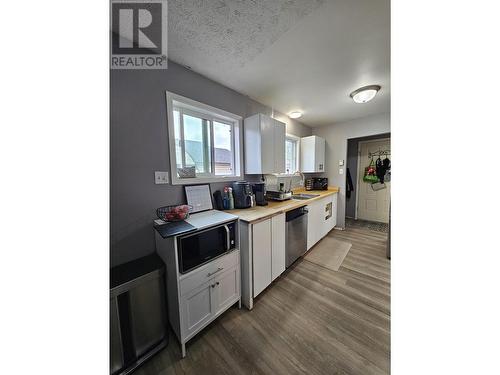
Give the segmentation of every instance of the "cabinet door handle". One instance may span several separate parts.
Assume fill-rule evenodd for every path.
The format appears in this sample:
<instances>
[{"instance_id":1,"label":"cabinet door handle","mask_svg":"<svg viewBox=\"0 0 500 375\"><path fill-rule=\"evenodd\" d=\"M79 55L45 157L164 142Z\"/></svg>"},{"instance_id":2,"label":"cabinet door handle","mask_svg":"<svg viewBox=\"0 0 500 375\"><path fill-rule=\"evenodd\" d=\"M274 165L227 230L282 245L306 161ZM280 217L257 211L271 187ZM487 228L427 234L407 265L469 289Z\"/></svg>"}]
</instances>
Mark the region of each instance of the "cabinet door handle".
<instances>
[{"instance_id":1,"label":"cabinet door handle","mask_svg":"<svg viewBox=\"0 0 500 375\"><path fill-rule=\"evenodd\" d=\"M228 225L224 225L224 227L226 231L226 250L229 251L231 247L230 238L230 231Z\"/></svg>"},{"instance_id":2,"label":"cabinet door handle","mask_svg":"<svg viewBox=\"0 0 500 375\"><path fill-rule=\"evenodd\" d=\"M207 274L207 277L209 277L221 271L222 270L224 269L220 267L215 271Z\"/></svg>"}]
</instances>

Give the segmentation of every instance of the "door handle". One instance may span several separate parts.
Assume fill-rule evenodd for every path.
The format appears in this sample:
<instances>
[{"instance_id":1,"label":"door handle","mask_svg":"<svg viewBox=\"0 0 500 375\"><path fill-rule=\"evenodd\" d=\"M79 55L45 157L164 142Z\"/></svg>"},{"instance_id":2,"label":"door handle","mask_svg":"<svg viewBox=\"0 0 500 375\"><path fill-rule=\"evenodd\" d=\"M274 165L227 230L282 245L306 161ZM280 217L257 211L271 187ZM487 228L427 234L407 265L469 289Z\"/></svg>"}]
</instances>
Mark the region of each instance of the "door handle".
<instances>
[{"instance_id":1,"label":"door handle","mask_svg":"<svg viewBox=\"0 0 500 375\"><path fill-rule=\"evenodd\" d=\"M209 277L223 270L223 266L222 268L220 267L215 271L207 274L207 277Z\"/></svg>"},{"instance_id":2,"label":"door handle","mask_svg":"<svg viewBox=\"0 0 500 375\"><path fill-rule=\"evenodd\" d=\"M224 225L224 227L226 231L226 250L230 250L230 231L228 226L226 225Z\"/></svg>"}]
</instances>

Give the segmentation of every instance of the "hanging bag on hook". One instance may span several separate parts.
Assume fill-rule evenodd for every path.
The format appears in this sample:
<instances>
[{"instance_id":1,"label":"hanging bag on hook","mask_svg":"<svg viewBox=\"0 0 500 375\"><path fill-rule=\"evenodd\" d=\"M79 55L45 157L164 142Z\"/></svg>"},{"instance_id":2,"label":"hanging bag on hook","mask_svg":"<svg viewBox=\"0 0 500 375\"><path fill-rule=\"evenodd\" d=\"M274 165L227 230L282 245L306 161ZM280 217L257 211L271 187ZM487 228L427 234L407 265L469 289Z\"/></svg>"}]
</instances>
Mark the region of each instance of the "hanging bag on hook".
<instances>
[{"instance_id":1,"label":"hanging bag on hook","mask_svg":"<svg viewBox=\"0 0 500 375\"><path fill-rule=\"evenodd\" d=\"M386 158L383 161L383 166L384 166L386 170L385 169L384 181L389 182L390 182L391 178L391 162L387 155L386 154Z\"/></svg>"},{"instance_id":2,"label":"hanging bag on hook","mask_svg":"<svg viewBox=\"0 0 500 375\"><path fill-rule=\"evenodd\" d=\"M365 168L365 170L364 174L363 181L369 183L374 183L379 181L379 179L376 174L376 171L375 164L372 156L369 166Z\"/></svg>"},{"instance_id":3,"label":"hanging bag on hook","mask_svg":"<svg viewBox=\"0 0 500 375\"><path fill-rule=\"evenodd\" d=\"M375 163L376 169L376 174L380 182L383 183L386 170L383 164L383 162L381 158L379 156Z\"/></svg>"}]
</instances>

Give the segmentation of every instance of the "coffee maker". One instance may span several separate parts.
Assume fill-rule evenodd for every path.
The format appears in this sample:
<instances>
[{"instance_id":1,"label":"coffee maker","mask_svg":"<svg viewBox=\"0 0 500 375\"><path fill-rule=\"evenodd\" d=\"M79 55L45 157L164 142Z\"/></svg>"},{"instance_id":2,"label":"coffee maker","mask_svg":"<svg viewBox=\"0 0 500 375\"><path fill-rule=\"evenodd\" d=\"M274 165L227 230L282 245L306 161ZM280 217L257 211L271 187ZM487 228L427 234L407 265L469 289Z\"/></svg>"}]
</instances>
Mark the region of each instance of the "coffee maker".
<instances>
[{"instance_id":1,"label":"coffee maker","mask_svg":"<svg viewBox=\"0 0 500 375\"><path fill-rule=\"evenodd\" d=\"M268 204L265 198L266 192L265 182L260 182L258 183L253 183L252 185L252 189L255 196L256 201L256 205L260 206L264 206Z\"/></svg>"},{"instance_id":2,"label":"coffee maker","mask_svg":"<svg viewBox=\"0 0 500 375\"><path fill-rule=\"evenodd\" d=\"M251 207L252 203L252 189L249 182L244 181L237 181L232 184L233 191L234 205L235 208L247 208Z\"/></svg>"}]
</instances>

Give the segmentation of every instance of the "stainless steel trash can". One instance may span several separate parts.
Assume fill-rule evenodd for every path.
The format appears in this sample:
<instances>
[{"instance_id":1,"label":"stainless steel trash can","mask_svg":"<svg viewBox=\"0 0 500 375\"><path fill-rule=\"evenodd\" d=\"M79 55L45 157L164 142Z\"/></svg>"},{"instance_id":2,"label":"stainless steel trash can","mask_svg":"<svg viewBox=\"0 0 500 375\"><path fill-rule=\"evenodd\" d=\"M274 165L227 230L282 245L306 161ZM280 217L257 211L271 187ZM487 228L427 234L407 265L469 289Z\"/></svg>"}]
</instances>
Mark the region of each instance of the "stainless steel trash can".
<instances>
[{"instance_id":1,"label":"stainless steel trash can","mask_svg":"<svg viewBox=\"0 0 500 375\"><path fill-rule=\"evenodd\" d=\"M128 374L167 345L168 341L166 314L165 278L165 269L163 261L155 254L115 267L111 270L110 301L110 374Z\"/></svg>"}]
</instances>

